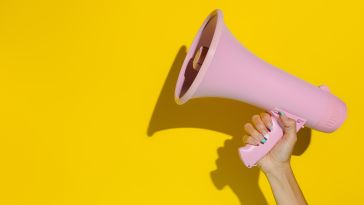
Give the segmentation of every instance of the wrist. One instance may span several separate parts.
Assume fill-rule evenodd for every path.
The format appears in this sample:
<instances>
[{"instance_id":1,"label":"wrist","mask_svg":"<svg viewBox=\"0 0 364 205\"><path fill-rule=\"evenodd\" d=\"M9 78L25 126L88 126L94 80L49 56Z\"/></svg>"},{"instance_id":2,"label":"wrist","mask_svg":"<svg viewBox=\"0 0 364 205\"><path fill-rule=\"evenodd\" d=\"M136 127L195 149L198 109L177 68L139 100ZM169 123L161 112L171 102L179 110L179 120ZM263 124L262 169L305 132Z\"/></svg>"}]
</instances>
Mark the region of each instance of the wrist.
<instances>
[{"instance_id":1,"label":"wrist","mask_svg":"<svg viewBox=\"0 0 364 205\"><path fill-rule=\"evenodd\" d=\"M263 171L267 177L268 178L274 177L275 178L279 178L283 177L292 172L291 166L289 162L285 162L283 163L275 164L275 166L271 167L268 169Z\"/></svg>"},{"instance_id":2,"label":"wrist","mask_svg":"<svg viewBox=\"0 0 364 205\"><path fill-rule=\"evenodd\" d=\"M282 166L277 167L277 168L265 173L266 176L272 188L273 193L276 200L277 204L284 205L293 205L291 204L300 205L307 205L307 203L299 186L294 176L293 172L289 163L287 163Z\"/></svg>"}]
</instances>

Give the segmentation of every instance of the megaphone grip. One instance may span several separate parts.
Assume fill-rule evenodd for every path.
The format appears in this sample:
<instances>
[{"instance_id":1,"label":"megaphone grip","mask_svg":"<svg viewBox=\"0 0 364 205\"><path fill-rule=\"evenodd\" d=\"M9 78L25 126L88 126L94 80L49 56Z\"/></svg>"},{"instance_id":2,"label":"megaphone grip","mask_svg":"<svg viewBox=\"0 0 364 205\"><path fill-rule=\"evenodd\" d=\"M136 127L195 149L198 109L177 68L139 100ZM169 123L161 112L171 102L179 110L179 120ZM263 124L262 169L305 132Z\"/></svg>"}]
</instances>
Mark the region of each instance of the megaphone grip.
<instances>
[{"instance_id":1,"label":"megaphone grip","mask_svg":"<svg viewBox=\"0 0 364 205\"><path fill-rule=\"evenodd\" d=\"M239 153L242 160L245 165L249 168L256 166L257 162L265 156L276 144L282 137L283 135L283 130L281 126L278 121L279 116L278 115L278 111L283 111L287 116L288 117L295 120L296 122L296 132L298 132L303 126L306 121L306 120L303 119L287 112L280 109L275 108L274 110L270 111L272 114L272 119L273 127L270 132L266 135L264 136L268 139L265 143L258 146L252 145L249 144L243 147L239 148Z\"/></svg>"}]
</instances>

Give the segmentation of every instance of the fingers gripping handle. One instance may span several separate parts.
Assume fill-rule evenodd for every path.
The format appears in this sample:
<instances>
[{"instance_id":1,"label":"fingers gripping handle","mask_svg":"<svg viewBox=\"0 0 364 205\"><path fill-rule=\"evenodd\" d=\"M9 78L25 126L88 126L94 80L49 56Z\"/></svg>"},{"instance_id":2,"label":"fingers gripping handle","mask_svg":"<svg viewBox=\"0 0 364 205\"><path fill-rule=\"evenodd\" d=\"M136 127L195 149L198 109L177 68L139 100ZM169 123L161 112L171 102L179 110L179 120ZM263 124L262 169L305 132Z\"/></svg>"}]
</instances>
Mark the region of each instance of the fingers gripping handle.
<instances>
[{"instance_id":1,"label":"fingers gripping handle","mask_svg":"<svg viewBox=\"0 0 364 205\"><path fill-rule=\"evenodd\" d=\"M264 143L266 144L259 144L259 146L251 145L249 144L243 147L239 148L239 150L240 156L244 164L249 168L256 165L257 162L267 154L282 137L283 135L283 131L275 117L272 117L273 128L266 138L269 139Z\"/></svg>"},{"instance_id":2,"label":"fingers gripping handle","mask_svg":"<svg viewBox=\"0 0 364 205\"><path fill-rule=\"evenodd\" d=\"M268 140L263 144L261 144L258 146L251 145L249 144L243 147L239 148L239 153L242 160L245 165L249 168L255 166L257 162L265 156L275 145L282 137L283 135L283 130L281 126L278 121L279 116L278 113L279 111L283 111L286 115L288 117L295 120L296 122L296 131L298 132L303 126L306 121L307 120L305 120L287 112L276 108L269 112L272 114L272 120L273 126L271 132L270 132L265 136Z\"/></svg>"}]
</instances>

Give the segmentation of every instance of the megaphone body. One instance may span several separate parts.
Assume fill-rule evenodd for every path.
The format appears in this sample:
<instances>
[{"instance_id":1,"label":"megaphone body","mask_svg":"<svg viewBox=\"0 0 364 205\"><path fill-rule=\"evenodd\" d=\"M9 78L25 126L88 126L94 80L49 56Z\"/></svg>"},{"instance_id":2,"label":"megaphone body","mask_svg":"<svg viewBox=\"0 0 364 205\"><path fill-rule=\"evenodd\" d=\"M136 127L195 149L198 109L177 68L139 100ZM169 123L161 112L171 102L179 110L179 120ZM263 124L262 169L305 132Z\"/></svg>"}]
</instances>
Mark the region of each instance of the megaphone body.
<instances>
[{"instance_id":1,"label":"megaphone body","mask_svg":"<svg viewBox=\"0 0 364 205\"><path fill-rule=\"evenodd\" d=\"M326 86L315 86L267 63L250 52L238 42L223 22L223 13L219 10L214 10L206 19L199 30L187 54L178 77L175 92L175 99L178 104L183 104L192 98L211 97L227 98L244 102L266 110L272 114L273 128L269 134L267 142L259 146L247 145L239 149L241 159L247 167L253 167L265 155L270 151L284 134L277 120L277 113L282 110L287 116L295 120L297 124L297 132L304 125L323 132L332 132L339 128L346 118L346 104L330 92Z\"/></svg>"}]
</instances>

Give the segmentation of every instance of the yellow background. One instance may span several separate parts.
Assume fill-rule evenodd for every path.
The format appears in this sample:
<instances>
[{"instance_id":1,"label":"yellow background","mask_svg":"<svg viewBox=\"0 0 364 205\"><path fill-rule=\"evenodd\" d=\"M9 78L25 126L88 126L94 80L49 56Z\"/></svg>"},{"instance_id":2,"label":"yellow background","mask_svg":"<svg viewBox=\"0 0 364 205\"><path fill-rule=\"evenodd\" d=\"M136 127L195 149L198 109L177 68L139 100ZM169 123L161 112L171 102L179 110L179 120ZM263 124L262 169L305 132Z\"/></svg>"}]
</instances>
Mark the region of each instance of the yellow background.
<instances>
[{"instance_id":1,"label":"yellow background","mask_svg":"<svg viewBox=\"0 0 364 205\"><path fill-rule=\"evenodd\" d=\"M244 110L240 103L221 100L196 100L179 107L172 101L175 76L188 47L206 16L217 7L223 10L226 23L234 35L251 51L272 64L315 85L327 84L332 92L346 102L348 107L348 118L341 128L330 135L312 130L308 149L292 158L292 167L309 204L361 204L364 199L362 120L363 111L364 23L364 7L360 0L333 1L327 0L293 1L289 0L271 1L197 1L193 0L175 1L81 1L77 0L53 1L37 0L29 1L1 0L0 6L0 204L172 204L275 204L265 176L256 169L248 170L243 167L236 156L236 148L240 146L239 136L243 134L242 126L257 109Z\"/></svg>"}]
</instances>

